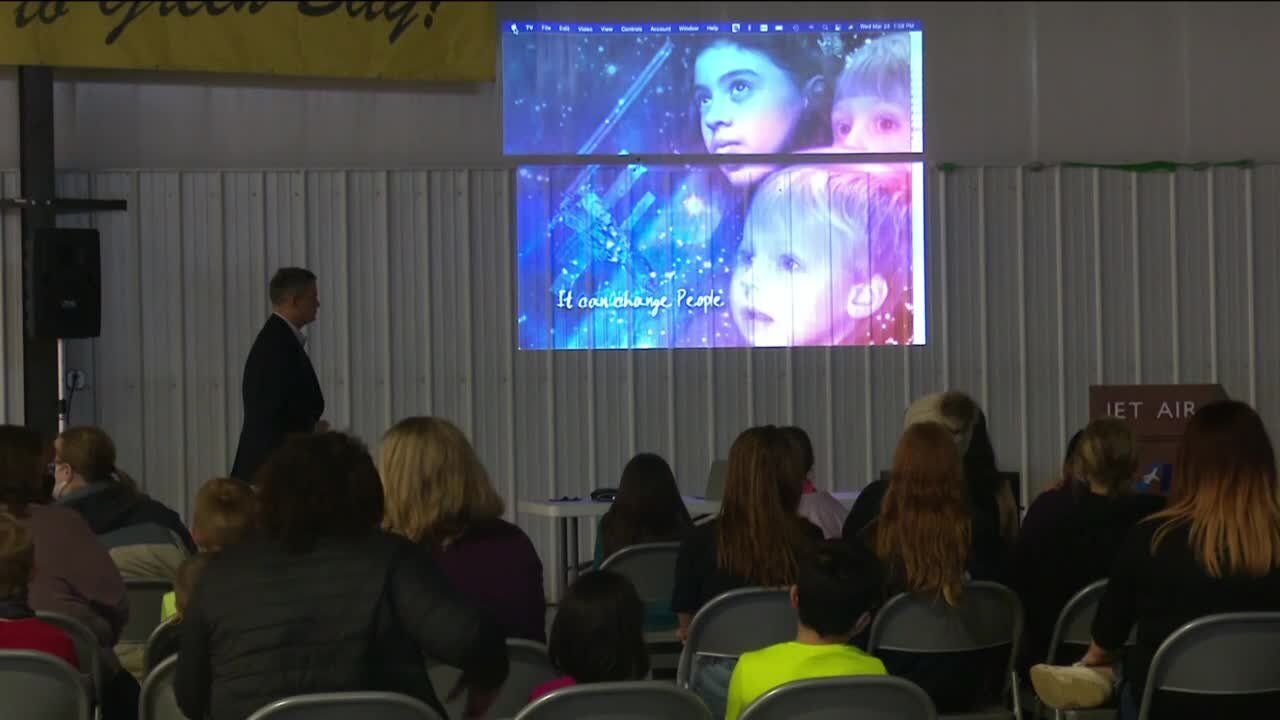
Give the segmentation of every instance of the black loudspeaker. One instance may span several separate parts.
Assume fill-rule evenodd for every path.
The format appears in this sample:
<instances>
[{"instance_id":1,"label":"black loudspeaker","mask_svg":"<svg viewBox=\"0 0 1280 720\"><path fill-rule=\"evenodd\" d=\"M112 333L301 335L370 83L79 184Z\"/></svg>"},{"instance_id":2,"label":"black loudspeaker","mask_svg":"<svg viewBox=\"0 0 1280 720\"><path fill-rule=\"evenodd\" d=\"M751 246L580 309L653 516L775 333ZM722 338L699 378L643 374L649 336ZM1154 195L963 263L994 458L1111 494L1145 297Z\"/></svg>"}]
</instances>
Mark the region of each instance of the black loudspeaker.
<instances>
[{"instance_id":1,"label":"black loudspeaker","mask_svg":"<svg viewBox=\"0 0 1280 720\"><path fill-rule=\"evenodd\" d=\"M101 325L101 272L99 232L91 229L48 228L38 230L25 258L24 303L27 335L47 339L98 337Z\"/></svg>"}]
</instances>

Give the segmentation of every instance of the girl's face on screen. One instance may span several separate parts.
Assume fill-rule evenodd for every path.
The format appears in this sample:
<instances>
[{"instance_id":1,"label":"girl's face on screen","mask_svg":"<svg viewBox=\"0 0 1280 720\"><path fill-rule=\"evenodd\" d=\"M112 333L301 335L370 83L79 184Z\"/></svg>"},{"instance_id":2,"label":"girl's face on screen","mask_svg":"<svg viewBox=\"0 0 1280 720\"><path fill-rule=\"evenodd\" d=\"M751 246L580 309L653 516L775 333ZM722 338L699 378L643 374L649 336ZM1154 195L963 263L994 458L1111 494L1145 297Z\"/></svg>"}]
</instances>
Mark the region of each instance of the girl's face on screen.
<instances>
[{"instance_id":1,"label":"girl's face on screen","mask_svg":"<svg viewBox=\"0 0 1280 720\"><path fill-rule=\"evenodd\" d=\"M774 154L786 151L788 141L803 113L805 101L802 91L787 73L763 53L725 42L710 46L698 56L695 65L695 99L699 113L701 134L708 152L719 155L740 154ZM733 185L739 187L749 185L772 170L772 165L721 165L722 170Z\"/></svg>"}]
</instances>

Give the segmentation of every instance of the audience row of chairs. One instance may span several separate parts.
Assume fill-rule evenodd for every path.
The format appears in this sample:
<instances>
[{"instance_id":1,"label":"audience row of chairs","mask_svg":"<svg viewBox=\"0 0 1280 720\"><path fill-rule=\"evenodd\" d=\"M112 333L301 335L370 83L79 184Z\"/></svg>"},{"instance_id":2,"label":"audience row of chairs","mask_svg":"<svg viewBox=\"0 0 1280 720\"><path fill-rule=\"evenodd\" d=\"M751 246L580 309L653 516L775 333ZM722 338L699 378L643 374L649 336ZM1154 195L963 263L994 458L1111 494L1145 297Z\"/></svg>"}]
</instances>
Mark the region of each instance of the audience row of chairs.
<instances>
[{"instance_id":1,"label":"audience row of chairs","mask_svg":"<svg viewBox=\"0 0 1280 720\"><path fill-rule=\"evenodd\" d=\"M557 717L706 719L706 706L688 689L696 655L733 656L794 637L794 614L785 590L746 588L729 592L708 603L693 620L674 685L663 682L612 683L576 686L557 691L526 706L529 691L556 676L543 645L521 640L508 641L511 675L489 716L534 720ZM1156 655L1139 716L1146 720L1153 693L1157 690L1226 694L1271 691L1280 687L1280 612L1210 616L1190 623L1169 637ZM903 594L892 599L881 609L871 630L870 649L934 653L1008 647L1010 654L1006 690L1013 706L946 718L985 720L1021 718L1012 663L1022 623L1017 595L995 582L968 583L963 604L958 609ZM852 706L865 718L936 719L932 703L918 687L894 677L857 677L799 681L777 689L760 698L743 716L744 720L799 718L810 720L844 717ZM0 652L0 704L32 720L87 720L96 702L84 677L54 657L27 651ZM300 718L360 717L415 720L436 717L430 709L411 698L385 693L338 693L285 699L260 710L250 720L290 720ZM1105 580L1082 590L1063 611L1053 635L1051 653L1066 645L1087 645L1092 618L1105 585ZM172 696L172 676L178 659L172 655L150 668L141 695L141 720L184 720ZM41 618L64 629L73 639L89 678L101 679L97 644L92 632L73 618L42 612ZM458 671L439 665L428 668L435 688L443 695L454 685ZM1104 720L1114 717L1114 710L1056 712L1055 719ZM653 560L659 548L631 550L632 557Z\"/></svg>"}]
</instances>

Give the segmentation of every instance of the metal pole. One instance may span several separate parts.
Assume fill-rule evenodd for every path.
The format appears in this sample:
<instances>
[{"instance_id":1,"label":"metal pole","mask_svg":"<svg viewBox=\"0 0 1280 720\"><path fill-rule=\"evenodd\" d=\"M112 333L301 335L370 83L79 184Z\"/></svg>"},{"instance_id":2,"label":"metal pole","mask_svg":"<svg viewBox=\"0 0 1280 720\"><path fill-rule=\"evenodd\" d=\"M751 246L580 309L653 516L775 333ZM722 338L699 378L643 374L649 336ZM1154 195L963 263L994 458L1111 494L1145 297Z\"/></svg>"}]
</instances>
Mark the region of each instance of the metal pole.
<instances>
[{"instance_id":1,"label":"metal pole","mask_svg":"<svg viewBox=\"0 0 1280 720\"><path fill-rule=\"evenodd\" d=\"M65 379L66 375L64 339L59 338L56 342L57 370L57 422L59 435L66 430L68 410Z\"/></svg>"}]
</instances>

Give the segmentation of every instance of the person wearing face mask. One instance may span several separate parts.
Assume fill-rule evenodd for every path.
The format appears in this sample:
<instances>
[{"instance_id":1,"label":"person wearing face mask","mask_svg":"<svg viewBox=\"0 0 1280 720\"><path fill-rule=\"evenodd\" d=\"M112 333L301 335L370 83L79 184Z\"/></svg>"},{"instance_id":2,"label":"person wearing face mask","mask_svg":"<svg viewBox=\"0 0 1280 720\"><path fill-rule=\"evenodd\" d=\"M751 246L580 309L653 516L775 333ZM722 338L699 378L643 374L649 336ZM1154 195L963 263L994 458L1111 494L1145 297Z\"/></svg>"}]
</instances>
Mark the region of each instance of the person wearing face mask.
<instances>
[{"instance_id":1,"label":"person wearing face mask","mask_svg":"<svg viewBox=\"0 0 1280 720\"><path fill-rule=\"evenodd\" d=\"M60 434L55 442L53 501L59 505L74 510L83 517L124 578L164 578L172 581L181 565L197 548L177 513L141 492L131 478L116 466L116 448L107 433L97 427L73 427ZM114 649L122 665L140 681L144 676L144 643L120 643Z\"/></svg>"},{"instance_id":2,"label":"person wearing face mask","mask_svg":"<svg viewBox=\"0 0 1280 720\"><path fill-rule=\"evenodd\" d=\"M59 435L55 443L53 500L58 504L76 511L83 517L108 551L124 577L163 577L171 579L185 558L196 551L196 545L176 512L141 492L130 477L116 466L116 451L112 439L100 428L83 426L70 428Z\"/></svg>"},{"instance_id":3,"label":"person wearing face mask","mask_svg":"<svg viewBox=\"0 0 1280 720\"><path fill-rule=\"evenodd\" d=\"M36 432L23 426L0 426L0 511L14 516L30 533L34 547L34 573L28 586L28 604L32 610L60 613L75 618L92 631L99 640L106 681L102 690L102 716L104 720L137 717L138 684L132 675L123 671L112 650L129 617L126 589L120 573L106 550L81 515L65 507L37 504L41 479L42 443ZM60 459L55 459L54 475L65 485L68 480Z\"/></svg>"}]
</instances>

